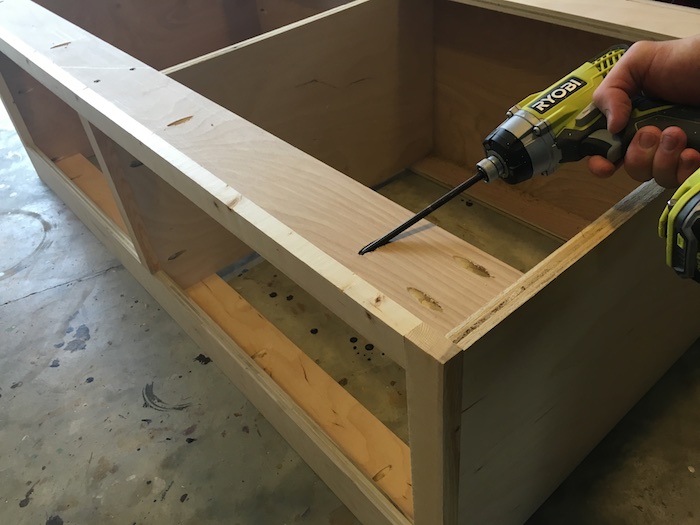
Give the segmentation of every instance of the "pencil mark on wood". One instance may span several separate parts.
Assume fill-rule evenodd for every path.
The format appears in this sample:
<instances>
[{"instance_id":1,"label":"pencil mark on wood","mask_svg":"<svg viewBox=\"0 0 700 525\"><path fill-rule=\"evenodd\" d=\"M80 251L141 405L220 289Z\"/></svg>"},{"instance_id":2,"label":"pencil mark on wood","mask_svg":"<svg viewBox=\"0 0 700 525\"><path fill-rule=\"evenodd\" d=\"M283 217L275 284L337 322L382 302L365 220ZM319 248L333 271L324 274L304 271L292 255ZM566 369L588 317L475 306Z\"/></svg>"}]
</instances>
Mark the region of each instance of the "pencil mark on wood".
<instances>
[{"instance_id":1,"label":"pencil mark on wood","mask_svg":"<svg viewBox=\"0 0 700 525\"><path fill-rule=\"evenodd\" d=\"M385 477L392 469L392 465L390 464L378 471L372 478L375 482L379 481Z\"/></svg>"},{"instance_id":2,"label":"pencil mark on wood","mask_svg":"<svg viewBox=\"0 0 700 525\"><path fill-rule=\"evenodd\" d=\"M425 293L417 289L412 287L408 287L407 290L413 298L417 300L421 305L432 310L437 311L443 311L442 307L436 300Z\"/></svg>"},{"instance_id":3,"label":"pencil mark on wood","mask_svg":"<svg viewBox=\"0 0 700 525\"><path fill-rule=\"evenodd\" d=\"M167 127L171 127L180 125L189 121L194 117L191 115L176 120L168 124L167 123Z\"/></svg>"},{"instance_id":4,"label":"pencil mark on wood","mask_svg":"<svg viewBox=\"0 0 700 525\"><path fill-rule=\"evenodd\" d=\"M176 259L187 251L188 250L183 249L183 250L178 251L169 256L167 260L172 261Z\"/></svg>"},{"instance_id":5,"label":"pencil mark on wood","mask_svg":"<svg viewBox=\"0 0 700 525\"><path fill-rule=\"evenodd\" d=\"M479 276L488 278L492 277L489 271L483 266L463 257L459 256L453 256L453 259L461 266L471 272Z\"/></svg>"}]
</instances>

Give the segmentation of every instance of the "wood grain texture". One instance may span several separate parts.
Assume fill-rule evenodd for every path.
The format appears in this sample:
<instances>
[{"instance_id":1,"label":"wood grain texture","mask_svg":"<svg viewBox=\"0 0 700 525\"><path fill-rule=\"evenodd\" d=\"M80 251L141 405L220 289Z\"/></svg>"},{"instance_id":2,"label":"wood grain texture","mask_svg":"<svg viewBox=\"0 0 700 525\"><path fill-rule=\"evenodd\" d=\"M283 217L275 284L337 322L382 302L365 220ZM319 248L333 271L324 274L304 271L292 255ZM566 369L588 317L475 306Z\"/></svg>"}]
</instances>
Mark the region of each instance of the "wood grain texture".
<instances>
[{"instance_id":1,"label":"wood grain texture","mask_svg":"<svg viewBox=\"0 0 700 525\"><path fill-rule=\"evenodd\" d=\"M166 71L169 76L365 185L374 185L396 174L429 152L432 144L432 72L433 50L431 1L419 0L409 3L396 0L360 1L261 38L252 40L225 52Z\"/></svg>"},{"instance_id":2,"label":"wood grain texture","mask_svg":"<svg viewBox=\"0 0 700 525\"><path fill-rule=\"evenodd\" d=\"M96 151L103 169L114 182L115 191L127 205L125 212L132 227L135 244L140 247L142 260L150 261L149 268L163 270L179 285L186 288L200 281L207 276L250 254L252 250L127 152L98 130L92 129L97 145Z\"/></svg>"},{"instance_id":3,"label":"wood grain texture","mask_svg":"<svg viewBox=\"0 0 700 525\"><path fill-rule=\"evenodd\" d=\"M345 455L319 428L261 368L251 364L249 356L236 346L222 329L217 325L163 272L152 273L140 263L131 241L95 203L73 185L45 155L33 149L27 149L28 154L42 179L71 209L102 243L110 249L125 267L213 360L284 438L363 523L375 525L410 525L409 521Z\"/></svg>"},{"instance_id":4,"label":"wood grain texture","mask_svg":"<svg viewBox=\"0 0 700 525\"><path fill-rule=\"evenodd\" d=\"M392 328L421 319L444 334L518 278L520 273L441 230L422 222L401 240L366 256L356 255L360 247L411 216L409 212L296 149L113 48L100 43L92 37L25 0L7 0L0 5L3 23L0 33L0 47L87 117L90 121L202 209L271 262L288 268L292 277L336 313L343 307L342 317L358 330L373 325L372 331L388 348L396 347ZM39 29L53 23L70 34L72 44L51 50L55 37ZM375 291L359 300L351 299L348 281L337 276L348 274L370 285L357 288ZM467 259L488 270L489 278L469 272L459 261ZM417 290L432 301L421 301L411 290ZM269 234L259 235L260 228L273 224ZM259 217L243 218L248 209ZM96 64L111 63L109 70ZM438 275L425 269L440 268ZM332 266L341 273L327 273ZM439 310L425 305L439 303Z\"/></svg>"},{"instance_id":5,"label":"wood grain texture","mask_svg":"<svg viewBox=\"0 0 700 525\"><path fill-rule=\"evenodd\" d=\"M435 155L470 172L484 154L482 140L505 118L505 111L530 94L542 90L596 54L618 41L605 37L441 0L436 1L436 86ZM636 187L637 183L621 171L610 179L597 179L588 172L584 162L564 165L550 177L538 176L498 193L488 188L475 188L480 200L563 238L568 238L607 210ZM445 166L431 162L431 170L446 173ZM498 27L499 39L492 38L493 27ZM556 45L566 41L566 46Z\"/></svg>"},{"instance_id":6,"label":"wood grain texture","mask_svg":"<svg viewBox=\"0 0 700 525\"><path fill-rule=\"evenodd\" d=\"M413 517L413 502L410 465L410 451L406 445L342 387L218 276L213 275L187 289L187 293L229 336L241 348L328 434L367 477L375 482L379 487L408 518Z\"/></svg>"},{"instance_id":7,"label":"wood grain texture","mask_svg":"<svg viewBox=\"0 0 700 525\"><path fill-rule=\"evenodd\" d=\"M669 196L650 183L631 196L621 208L610 212L527 275L517 288L525 296L518 306L509 303L520 294L511 288L500 301L494 301L485 317L475 319L467 329L456 334L464 351L464 387L462 403L462 428L479 430L462 433L460 477L460 523L521 524L699 335L695 314L700 306L700 296L690 283L680 280L664 265L662 243L656 236L658 213Z\"/></svg>"},{"instance_id":8,"label":"wood grain texture","mask_svg":"<svg viewBox=\"0 0 700 525\"><path fill-rule=\"evenodd\" d=\"M671 38L679 38L696 34L700 25L700 13L697 9L676 5L665 4L651 0L568 0L564 2L553 0L450 0L456 2L485 8L522 17L551 23L589 32L632 41L641 40L663 40ZM567 42L566 47L573 49Z\"/></svg>"}]
</instances>

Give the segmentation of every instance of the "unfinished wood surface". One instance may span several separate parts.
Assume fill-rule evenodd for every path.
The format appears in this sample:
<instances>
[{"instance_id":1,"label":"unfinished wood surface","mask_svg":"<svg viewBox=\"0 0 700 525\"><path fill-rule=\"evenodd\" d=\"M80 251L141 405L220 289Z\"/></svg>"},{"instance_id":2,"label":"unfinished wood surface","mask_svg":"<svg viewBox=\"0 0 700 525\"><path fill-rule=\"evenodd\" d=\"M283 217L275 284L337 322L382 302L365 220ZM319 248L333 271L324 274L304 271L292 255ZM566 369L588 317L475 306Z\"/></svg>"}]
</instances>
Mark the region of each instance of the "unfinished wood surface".
<instances>
[{"instance_id":1,"label":"unfinished wood surface","mask_svg":"<svg viewBox=\"0 0 700 525\"><path fill-rule=\"evenodd\" d=\"M462 381L462 354L458 347L425 326L419 326L408 335L406 341L406 374L409 416L409 425L413 479L415 524L457 525L458 514ZM465 428L466 432L476 432L477 428Z\"/></svg>"},{"instance_id":2,"label":"unfinished wood surface","mask_svg":"<svg viewBox=\"0 0 700 525\"><path fill-rule=\"evenodd\" d=\"M436 27L436 91L435 156L461 167L471 174L475 165L484 155L482 140L504 120L506 110L530 94L544 89L618 40L441 0L437 0ZM473 191L480 192L479 199L524 220L534 220L542 229L566 238L602 214L638 185L622 171L609 179L597 179L588 172L585 162L564 165L550 177L535 175L532 179L494 194L482 186ZM532 209L523 210L524 202L554 213L550 216ZM443 166L430 161L430 169L438 173L450 173ZM492 39L493 27L499 28L499 39ZM555 44L566 41L566 47Z\"/></svg>"},{"instance_id":3,"label":"unfinished wood surface","mask_svg":"<svg viewBox=\"0 0 700 525\"><path fill-rule=\"evenodd\" d=\"M454 337L461 337L460 346L465 348L460 479L460 524L483 523L498 525L520 525L698 336L696 313L700 307L700 296L692 283L678 279L663 262L663 242L656 237L658 215L668 197L657 188L650 184L577 237L528 274L516 290L511 289Z\"/></svg>"},{"instance_id":4,"label":"unfinished wood surface","mask_svg":"<svg viewBox=\"0 0 700 525\"><path fill-rule=\"evenodd\" d=\"M296 25L203 59L166 71L168 75L199 93L366 185L374 185L396 174L429 152L432 142L432 66L433 50L431 1L419 0L409 3L396 0L361 0Z\"/></svg>"},{"instance_id":5,"label":"unfinished wood surface","mask_svg":"<svg viewBox=\"0 0 700 525\"><path fill-rule=\"evenodd\" d=\"M459 3L472 5L542 21L626 40L660 40L697 34L700 23L700 12L693 8L650 0L568 0L563 2L555 0L450 0ZM561 41L559 47L575 50L568 41Z\"/></svg>"},{"instance_id":6,"label":"unfinished wood surface","mask_svg":"<svg viewBox=\"0 0 700 525\"><path fill-rule=\"evenodd\" d=\"M409 448L313 361L218 276L214 275L187 289L188 295L303 409L338 445L368 478L373 480L406 516L413 517L413 511Z\"/></svg>"},{"instance_id":7,"label":"unfinished wood surface","mask_svg":"<svg viewBox=\"0 0 700 525\"><path fill-rule=\"evenodd\" d=\"M7 0L0 4L3 25L0 31L0 47L82 112L86 118L273 264L287 268L287 274L354 327L386 348L397 347L395 335L408 333L391 327L412 326L417 318L445 333L519 277L520 273L425 221L394 243L364 257L356 254L360 247L411 216L409 212L287 144L113 48L100 43L81 29L66 25L50 13L25 0ZM71 45L52 49L54 37L37 29L52 24L71 35ZM354 299L361 289L368 295ZM108 70L96 64L110 63ZM425 269L441 268L436 274ZM474 273L475 266L486 270Z\"/></svg>"},{"instance_id":8,"label":"unfinished wood surface","mask_svg":"<svg viewBox=\"0 0 700 525\"><path fill-rule=\"evenodd\" d=\"M91 157L93 153L78 116L72 109L41 84L1 53L0 54L0 70L7 86L11 99L31 137L32 142L50 158L54 160L76 154L81 154L86 157Z\"/></svg>"},{"instance_id":9,"label":"unfinished wood surface","mask_svg":"<svg viewBox=\"0 0 700 525\"><path fill-rule=\"evenodd\" d=\"M75 185L95 202L95 203L122 231L127 232L127 228L120 212L116 204L112 193L102 173L80 153L72 156L56 161L57 166Z\"/></svg>"},{"instance_id":10,"label":"unfinished wood surface","mask_svg":"<svg viewBox=\"0 0 700 525\"><path fill-rule=\"evenodd\" d=\"M251 363L249 357L233 343L226 333L207 315L163 271L152 274L140 262L129 237L115 225L93 201L75 187L46 156L33 149L27 149L28 153L40 177L118 259L155 299L214 361L282 436L362 522L375 525L410 525L409 521L349 459L303 410L259 367Z\"/></svg>"},{"instance_id":11,"label":"unfinished wood surface","mask_svg":"<svg viewBox=\"0 0 700 525\"><path fill-rule=\"evenodd\" d=\"M322 12L351 2L353 0L256 0L259 21L261 32L267 32L304 19Z\"/></svg>"},{"instance_id":12,"label":"unfinished wood surface","mask_svg":"<svg viewBox=\"0 0 700 525\"><path fill-rule=\"evenodd\" d=\"M250 254L251 250L222 226L180 194L149 169L98 130L93 129L99 158L104 170L114 182L115 189L123 202L129 203L125 211L134 232L134 239L150 261L149 268L163 270L177 283L184 288L200 281L207 276Z\"/></svg>"},{"instance_id":13,"label":"unfinished wood surface","mask_svg":"<svg viewBox=\"0 0 700 525\"><path fill-rule=\"evenodd\" d=\"M91 0L36 0L39 4L153 67L157 69L163 69L283 26L344 3L349 0L152 0L146 2L135 0L115 0L101 1L98 8Z\"/></svg>"},{"instance_id":14,"label":"unfinished wood surface","mask_svg":"<svg viewBox=\"0 0 700 525\"><path fill-rule=\"evenodd\" d=\"M162 69L256 35L260 32L256 0L177 0L150 0L146 2L135 0L115 0L101 1L98 8L93 2L84 0L40 0L36 2L72 22L157 69Z\"/></svg>"}]
</instances>

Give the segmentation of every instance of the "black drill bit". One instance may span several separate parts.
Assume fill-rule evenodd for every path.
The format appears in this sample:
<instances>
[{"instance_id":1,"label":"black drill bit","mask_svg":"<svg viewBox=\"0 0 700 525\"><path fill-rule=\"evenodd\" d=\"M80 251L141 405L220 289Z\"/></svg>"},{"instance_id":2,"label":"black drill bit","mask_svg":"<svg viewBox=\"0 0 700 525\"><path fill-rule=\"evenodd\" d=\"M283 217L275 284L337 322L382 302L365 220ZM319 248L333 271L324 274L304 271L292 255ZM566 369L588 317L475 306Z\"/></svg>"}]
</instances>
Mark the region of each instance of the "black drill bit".
<instances>
[{"instance_id":1,"label":"black drill bit","mask_svg":"<svg viewBox=\"0 0 700 525\"><path fill-rule=\"evenodd\" d=\"M380 238L368 244L359 251L359 255L363 255L376 249L386 244L398 235L464 191L479 181L488 179L486 173L480 170L476 174L456 187L419 212L410 219Z\"/></svg>"}]
</instances>

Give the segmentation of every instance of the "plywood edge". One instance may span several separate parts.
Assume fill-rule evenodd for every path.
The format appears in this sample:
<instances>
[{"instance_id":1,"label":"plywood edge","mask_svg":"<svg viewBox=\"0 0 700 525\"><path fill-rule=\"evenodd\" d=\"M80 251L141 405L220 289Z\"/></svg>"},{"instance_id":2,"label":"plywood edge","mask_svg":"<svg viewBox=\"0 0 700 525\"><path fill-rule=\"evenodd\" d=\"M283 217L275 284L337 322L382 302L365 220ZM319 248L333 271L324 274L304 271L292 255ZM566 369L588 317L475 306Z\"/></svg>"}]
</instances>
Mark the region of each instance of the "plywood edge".
<instances>
[{"instance_id":1,"label":"plywood edge","mask_svg":"<svg viewBox=\"0 0 700 525\"><path fill-rule=\"evenodd\" d=\"M456 525L458 515L462 380L462 353L459 348L443 336L426 326L419 326L406 336L406 371L409 429L413 478L415 522L438 525ZM469 432L479 431L470 428Z\"/></svg>"},{"instance_id":2,"label":"plywood edge","mask_svg":"<svg viewBox=\"0 0 700 525\"><path fill-rule=\"evenodd\" d=\"M555 0L450 0L452 1L523 17L632 41L641 40L663 40L695 35L700 24L700 11L688 7L669 5L648 0L579 0L562 2Z\"/></svg>"},{"instance_id":3,"label":"plywood edge","mask_svg":"<svg viewBox=\"0 0 700 525\"><path fill-rule=\"evenodd\" d=\"M410 454L408 446L404 443L310 358L224 281L215 274L186 289L186 293L244 352L274 380L287 395L318 424L368 478L374 481L380 490L410 519L413 514L413 500L411 487Z\"/></svg>"},{"instance_id":4,"label":"plywood edge","mask_svg":"<svg viewBox=\"0 0 700 525\"><path fill-rule=\"evenodd\" d=\"M565 244L524 275L522 278L506 289L483 308L449 333L448 338L461 348L466 349L539 292L566 270L591 251L603 240L643 209L663 192L663 189L651 180L639 187Z\"/></svg>"},{"instance_id":5,"label":"plywood edge","mask_svg":"<svg viewBox=\"0 0 700 525\"><path fill-rule=\"evenodd\" d=\"M204 62L206 62L247 46L254 45L259 42L269 39L274 39L279 35L303 26L314 23L319 20L334 15L347 9L351 9L356 6L374 0L355 0L346 4L332 8L312 16L284 26L230 45L217 50L183 62L161 70L162 73L171 76L175 75L178 71L185 70Z\"/></svg>"},{"instance_id":6,"label":"plywood edge","mask_svg":"<svg viewBox=\"0 0 700 525\"><path fill-rule=\"evenodd\" d=\"M231 379L311 467L362 522L380 525L410 525L410 521L379 490L339 449L307 414L300 410L259 367L250 365L248 359L231 352L231 342L227 334L217 325L177 286L162 272L151 273L140 262L130 238L90 199L84 194L44 155L32 149L27 149L28 154L39 176L117 258L122 264Z\"/></svg>"}]
</instances>

